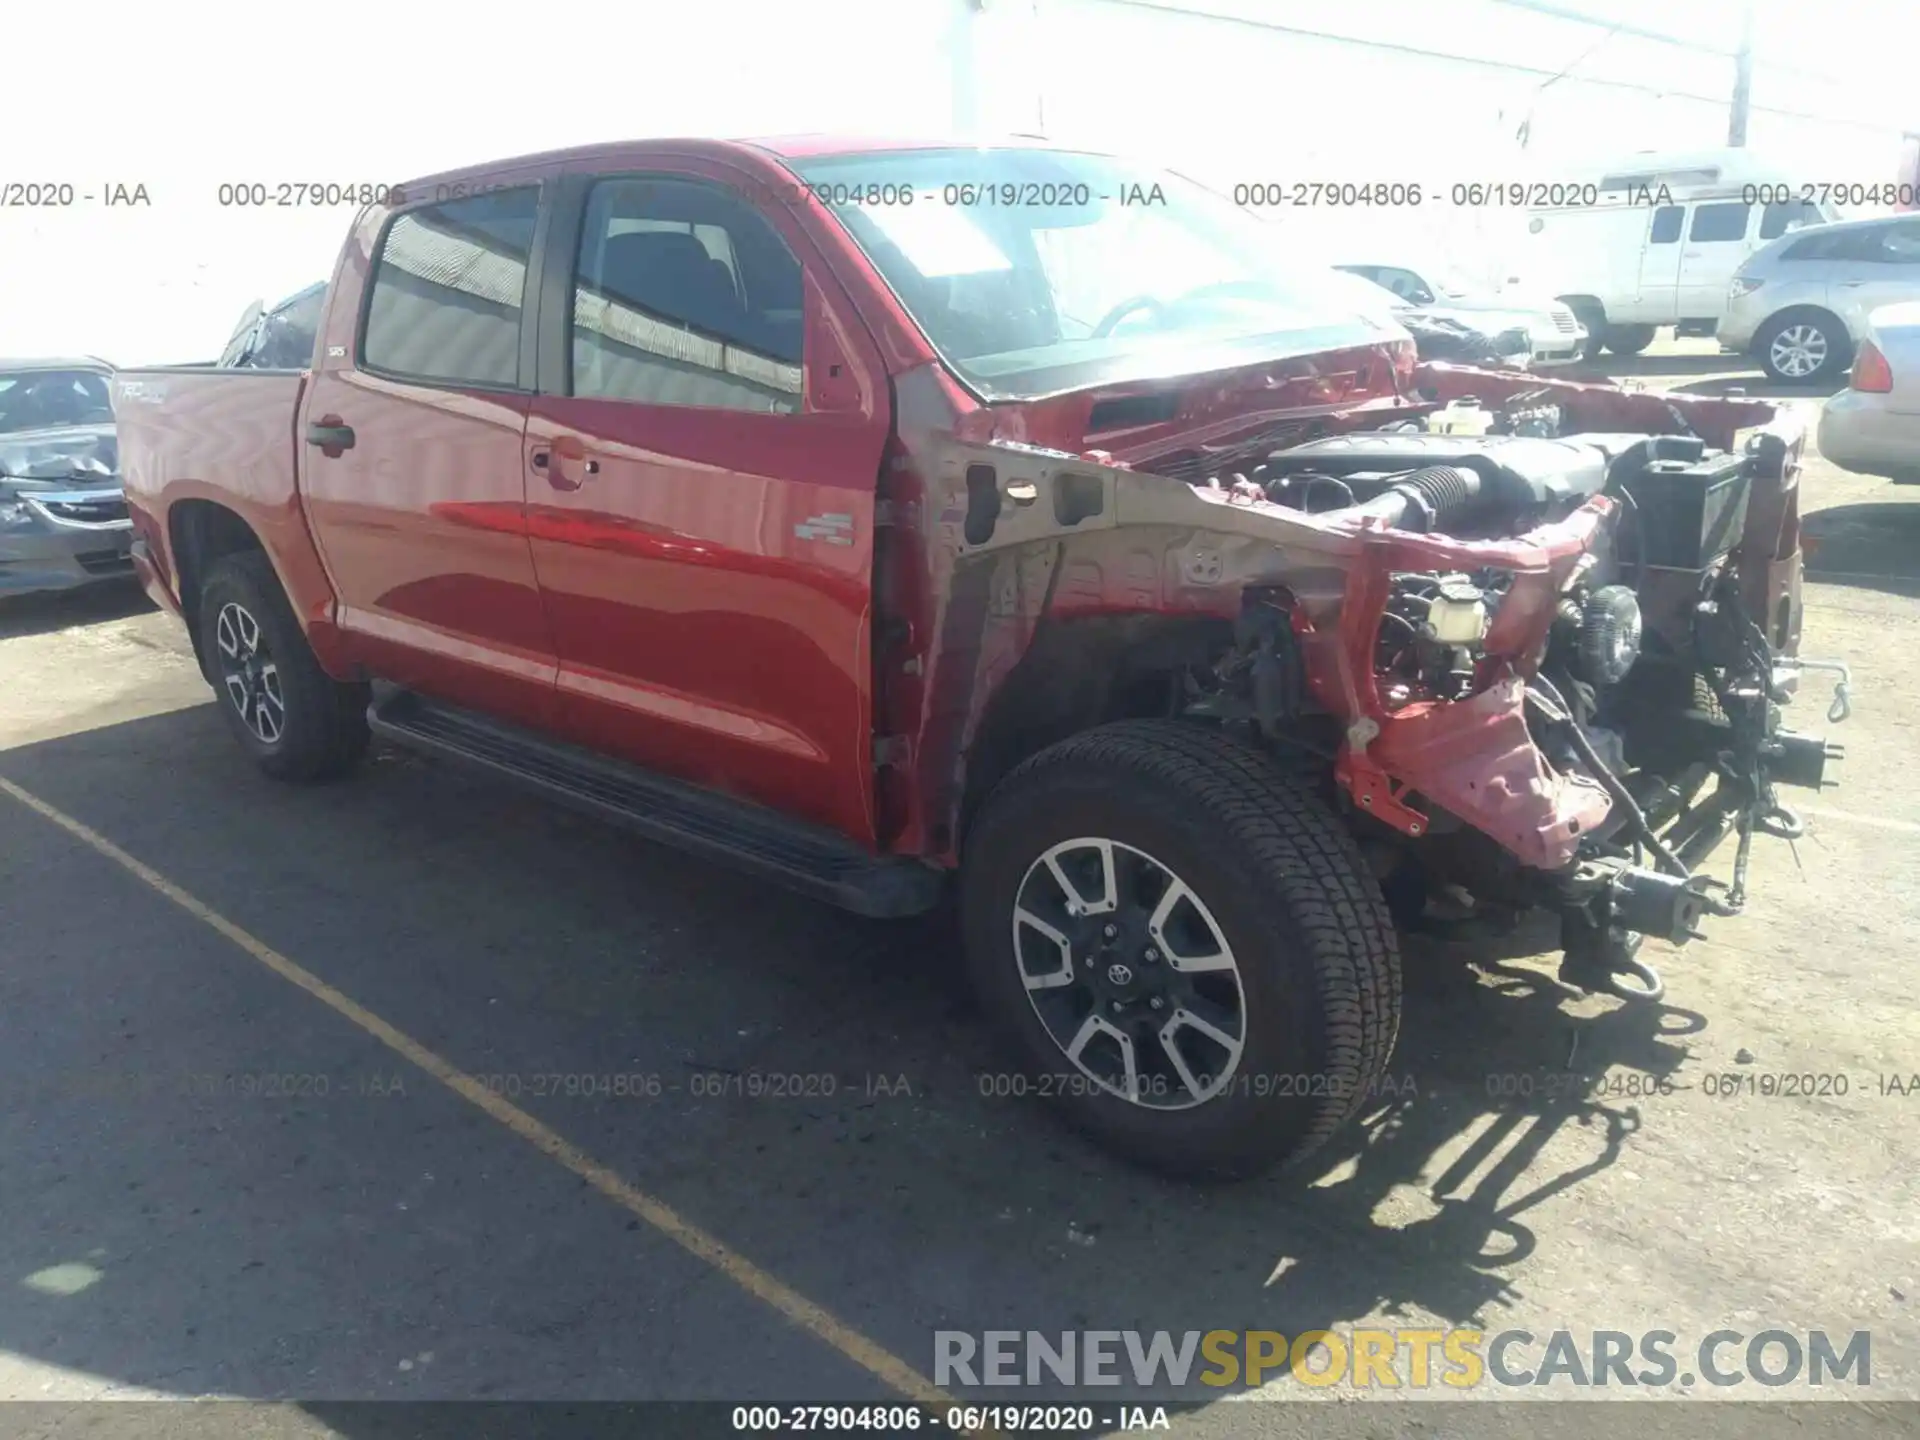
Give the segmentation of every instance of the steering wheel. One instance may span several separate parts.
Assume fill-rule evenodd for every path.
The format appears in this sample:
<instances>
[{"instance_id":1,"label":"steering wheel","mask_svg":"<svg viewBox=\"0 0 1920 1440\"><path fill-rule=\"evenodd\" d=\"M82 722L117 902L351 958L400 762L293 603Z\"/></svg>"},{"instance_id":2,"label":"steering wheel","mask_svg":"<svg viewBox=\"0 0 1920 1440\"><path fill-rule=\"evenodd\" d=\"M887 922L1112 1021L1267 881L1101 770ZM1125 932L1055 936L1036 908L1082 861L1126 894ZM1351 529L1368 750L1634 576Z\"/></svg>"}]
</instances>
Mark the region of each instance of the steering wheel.
<instances>
[{"instance_id":1,"label":"steering wheel","mask_svg":"<svg viewBox=\"0 0 1920 1440\"><path fill-rule=\"evenodd\" d=\"M1208 297L1229 298L1262 298L1268 294L1268 287L1258 281L1239 280L1207 283L1186 291L1171 301L1163 301L1151 295L1141 294L1124 300L1109 310L1092 332L1091 338L1106 338L1127 315L1142 309L1152 309L1163 318Z\"/></svg>"},{"instance_id":2,"label":"steering wheel","mask_svg":"<svg viewBox=\"0 0 1920 1440\"><path fill-rule=\"evenodd\" d=\"M1090 338L1099 339L1109 337L1121 320L1139 310L1150 309L1163 314L1168 306L1152 295L1140 294L1124 300L1112 307L1093 328Z\"/></svg>"}]
</instances>

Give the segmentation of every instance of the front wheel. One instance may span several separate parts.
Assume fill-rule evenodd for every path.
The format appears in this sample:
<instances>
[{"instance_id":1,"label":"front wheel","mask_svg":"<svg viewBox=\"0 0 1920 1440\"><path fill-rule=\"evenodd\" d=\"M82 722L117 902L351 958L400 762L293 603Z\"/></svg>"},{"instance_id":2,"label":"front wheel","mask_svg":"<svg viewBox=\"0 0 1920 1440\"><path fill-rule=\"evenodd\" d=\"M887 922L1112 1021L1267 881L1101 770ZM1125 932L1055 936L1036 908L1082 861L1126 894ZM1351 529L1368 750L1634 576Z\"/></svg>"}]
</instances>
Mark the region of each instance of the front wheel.
<instances>
[{"instance_id":1,"label":"front wheel","mask_svg":"<svg viewBox=\"0 0 1920 1440\"><path fill-rule=\"evenodd\" d=\"M1600 358L1603 349L1608 328L1604 310L1594 301L1587 299L1563 300L1587 334L1579 349L1579 358L1584 361L1594 361Z\"/></svg>"},{"instance_id":2,"label":"front wheel","mask_svg":"<svg viewBox=\"0 0 1920 1440\"><path fill-rule=\"evenodd\" d=\"M210 569L198 603L201 649L229 728L264 772L280 780L307 781L332 778L352 769L368 748L370 734L365 716L367 686L336 682L321 669L264 552L246 551L223 557Z\"/></svg>"},{"instance_id":3,"label":"front wheel","mask_svg":"<svg viewBox=\"0 0 1920 1440\"><path fill-rule=\"evenodd\" d=\"M1624 357L1637 356L1649 347L1657 335L1657 327L1650 325L1610 325L1605 330L1605 348L1613 354Z\"/></svg>"},{"instance_id":4,"label":"front wheel","mask_svg":"<svg viewBox=\"0 0 1920 1440\"><path fill-rule=\"evenodd\" d=\"M991 794L967 841L961 900L969 969L984 1006L1004 1034L1017 1067L993 1093L1051 1097L1071 1120L1117 1153L1160 1170L1197 1178L1238 1178L1305 1157L1378 1093L1398 1030L1401 984L1396 937L1377 882L1334 812L1260 752L1218 731L1170 721L1128 721L1088 731L1031 758Z\"/></svg>"}]
</instances>

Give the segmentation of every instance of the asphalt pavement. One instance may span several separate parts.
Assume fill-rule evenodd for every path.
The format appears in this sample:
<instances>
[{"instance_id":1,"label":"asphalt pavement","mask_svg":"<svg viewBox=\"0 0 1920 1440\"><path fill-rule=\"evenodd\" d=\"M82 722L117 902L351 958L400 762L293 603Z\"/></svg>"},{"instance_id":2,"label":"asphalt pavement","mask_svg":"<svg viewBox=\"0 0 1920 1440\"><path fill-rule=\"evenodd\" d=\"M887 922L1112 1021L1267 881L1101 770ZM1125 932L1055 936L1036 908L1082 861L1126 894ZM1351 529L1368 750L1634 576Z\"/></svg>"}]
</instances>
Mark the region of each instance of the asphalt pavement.
<instances>
[{"instance_id":1,"label":"asphalt pavement","mask_svg":"<svg viewBox=\"0 0 1920 1440\"><path fill-rule=\"evenodd\" d=\"M1806 651L1841 655L1856 668L1842 787L1814 800L1799 851L1762 842L1750 911L1663 962L1670 996L1654 1009L1571 995L1538 955L1413 948L1395 1093L1305 1176L1209 1190L1141 1176L1064 1131L1040 1103L993 1094L1000 1063L956 977L951 944L933 925L865 923L651 846L442 765L390 750L341 785L287 788L255 775L227 735L176 624L127 590L12 601L0 610L0 1399L50 1402L210 1396L289 1403L250 1413L260 1435L384 1434L367 1400L849 1402L931 1397L937 1330L1279 1330L1409 1326L1648 1331L1872 1330L1874 1400L1920 1400L1920 1093L1886 1092L1885 1076L1920 1075L1919 947L1920 494L1813 462ZM1335 1398L1282 1379L1251 1399L1171 1416L1176 1434L1452 1434L1432 1407L1261 1403ZM1697 1405L1632 1422L1654 1433L1806 1433L1806 1413ZM1612 1433L1619 1411L1476 1406L1477 1433ZM1632 362L1648 383L1733 386L1696 346ZM1840 1093L1707 1092L1706 1075L1844 1074ZM0 1406L0 1433L85 1434L97 1411ZM1822 1405L1835 1434L1911 1431L1911 1408ZM188 1423L142 1406L115 1412L147 1434ZM1569 1091L1544 1078L1578 1073L1604 1082Z\"/></svg>"}]
</instances>

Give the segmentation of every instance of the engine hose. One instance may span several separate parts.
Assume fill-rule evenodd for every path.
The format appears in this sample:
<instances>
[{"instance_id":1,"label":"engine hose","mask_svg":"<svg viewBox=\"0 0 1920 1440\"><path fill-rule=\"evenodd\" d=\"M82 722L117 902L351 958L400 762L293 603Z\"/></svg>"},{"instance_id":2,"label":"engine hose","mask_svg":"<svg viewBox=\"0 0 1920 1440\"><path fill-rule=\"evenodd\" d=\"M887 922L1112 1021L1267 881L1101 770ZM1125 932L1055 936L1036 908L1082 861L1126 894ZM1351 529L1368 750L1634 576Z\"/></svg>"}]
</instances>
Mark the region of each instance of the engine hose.
<instances>
[{"instance_id":1,"label":"engine hose","mask_svg":"<svg viewBox=\"0 0 1920 1440\"><path fill-rule=\"evenodd\" d=\"M1391 485L1384 493L1356 507L1350 512L1381 518L1390 528L1411 528L1428 531L1459 514L1471 505L1480 495L1481 478L1477 472L1449 466L1431 466L1416 471Z\"/></svg>"},{"instance_id":2,"label":"engine hose","mask_svg":"<svg viewBox=\"0 0 1920 1440\"><path fill-rule=\"evenodd\" d=\"M1624 784L1600 756L1574 717L1571 708L1555 686L1542 675L1536 675L1529 683L1529 698L1539 699L1531 694L1533 687L1538 687L1558 713L1548 710L1549 718L1566 721L1566 728L1574 748L1616 804L1627 816L1631 828L1668 870L1683 879L1691 877L1689 869L1666 843L1654 833L1644 813Z\"/></svg>"}]
</instances>

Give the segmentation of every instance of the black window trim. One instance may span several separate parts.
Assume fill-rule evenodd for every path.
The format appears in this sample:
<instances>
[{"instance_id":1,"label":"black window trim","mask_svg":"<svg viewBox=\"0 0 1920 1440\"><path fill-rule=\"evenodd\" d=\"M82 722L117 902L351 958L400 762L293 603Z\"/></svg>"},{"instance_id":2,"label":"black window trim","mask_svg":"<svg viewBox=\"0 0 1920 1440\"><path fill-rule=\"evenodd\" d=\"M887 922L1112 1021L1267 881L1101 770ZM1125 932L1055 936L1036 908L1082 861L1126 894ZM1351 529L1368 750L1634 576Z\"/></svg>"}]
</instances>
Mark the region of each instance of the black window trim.
<instances>
[{"instance_id":1,"label":"black window trim","mask_svg":"<svg viewBox=\"0 0 1920 1440\"><path fill-rule=\"evenodd\" d=\"M422 389L451 393L471 391L507 395L530 395L535 393L536 364L537 311L531 302L541 294L544 244L554 211L555 187L552 181L533 174L524 180L506 179L473 182L482 187L469 194L427 199L394 208L383 221L373 244L355 324L352 364L357 371ZM479 196L531 189L536 196L536 220L527 260L527 272L521 295L519 336L515 383L505 385L402 372L369 363L365 355L367 329L386 242L393 225L406 216Z\"/></svg>"},{"instance_id":2,"label":"black window trim","mask_svg":"<svg viewBox=\"0 0 1920 1440\"><path fill-rule=\"evenodd\" d=\"M728 407L681 405L663 401L572 395L572 330L576 263L591 192L595 185L608 182L648 181L703 185L733 196L764 220L801 270L803 311L805 306L807 262L771 218L742 187L690 171L623 167L612 169L568 172L554 185L551 226L545 232L545 257L541 268L536 319L537 344L532 369L532 393L539 396L650 406L654 408L740 415L763 413ZM800 390L794 410L768 413L786 419L799 419L815 413L812 409L803 329Z\"/></svg>"}]
</instances>

